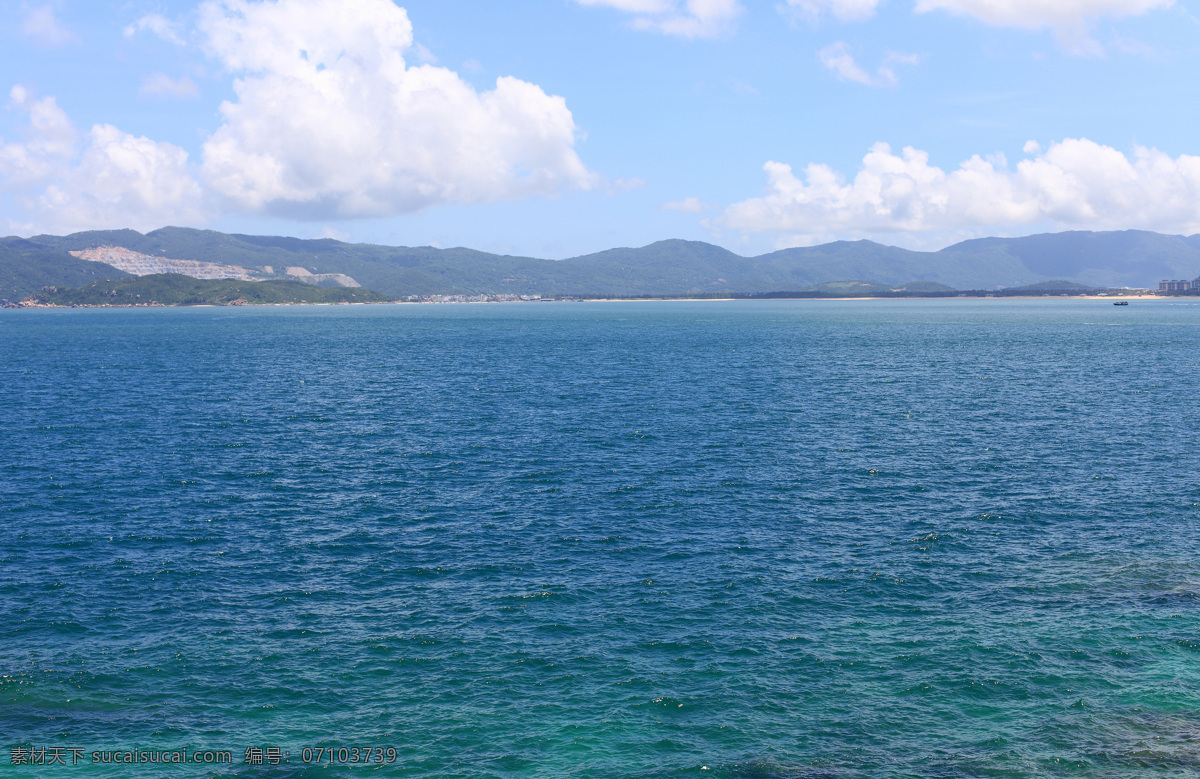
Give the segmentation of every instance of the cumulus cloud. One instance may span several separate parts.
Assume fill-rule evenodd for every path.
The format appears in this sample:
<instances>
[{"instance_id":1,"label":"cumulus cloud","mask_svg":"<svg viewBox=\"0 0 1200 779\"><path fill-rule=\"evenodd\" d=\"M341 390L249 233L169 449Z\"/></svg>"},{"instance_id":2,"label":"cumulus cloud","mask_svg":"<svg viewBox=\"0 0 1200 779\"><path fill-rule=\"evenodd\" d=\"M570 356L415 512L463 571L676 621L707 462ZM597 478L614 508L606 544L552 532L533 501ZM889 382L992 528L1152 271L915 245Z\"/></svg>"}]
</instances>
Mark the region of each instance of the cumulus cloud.
<instances>
[{"instance_id":1,"label":"cumulus cloud","mask_svg":"<svg viewBox=\"0 0 1200 779\"><path fill-rule=\"evenodd\" d=\"M992 233L1015 227L1042 225L1063 229L1116 229L1137 228L1200 233L1200 157L1185 155L1174 158L1157 150L1137 146L1131 156L1084 138L1059 140L1043 150L1035 141L1025 144L1026 157L1011 170L1001 154L987 158L975 155L950 173L929 163L928 153L907 146L897 155L883 142L870 148L852 182L826 164L809 164L799 178L788 164L772 161L764 166L768 181L766 194L729 206L718 219L720 225L746 232L774 232L782 243L797 245L812 236L857 237L901 232L914 233L978 228Z\"/></svg>"},{"instance_id":2,"label":"cumulus cloud","mask_svg":"<svg viewBox=\"0 0 1200 779\"><path fill-rule=\"evenodd\" d=\"M563 99L513 77L498 78L494 89L478 91L450 70L429 64L408 67L404 54L427 62L432 55L414 44L407 14L390 0L210 0L199 9L199 35L207 50L234 78L235 100L221 104L222 125L204 142L198 165L179 146L129 134L107 123L79 132L52 97L33 98L22 86L12 88L9 107L29 117L21 138L0 139L0 184L25 211L21 229L72 230L119 225L150 229L167 224L199 224L226 210L319 220L404 213L439 204L505 200L607 185L586 167L575 152L576 127ZM152 73L142 81L141 95L180 98L196 96L198 88L191 78ZM184 40L177 27L163 17L150 14L126 29L127 36L146 30L176 43ZM617 188L637 184L618 180Z\"/></svg>"},{"instance_id":3,"label":"cumulus cloud","mask_svg":"<svg viewBox=\"0 0 1200 779\"><path fill-rule=\"evenodd\" d=\"M94 125L87 136L84 150L78 163L65 170L58 181L50 185L37 199L36 209L50 226L68 230L87 228L109 228L116 224L149 230L167 224L199 224L205 221L202 190L189 171L187 152L174 145L128 134L110 125Z\"/></svg>"},{"instance_id":4,"label":"cumulus cloud","mask_svg":"<svg viewBox=\"0 0 1200 779\"><path fill-rule=\"evenodd\" d=\"M574 151L576 126L563 98L546 94L538 86L512 77L498 78L494 89L480 93L449 69L429 65L407 67L403 54L413 46L412 28L405 11L388 0L211 0L200 8L200 27L207 51L235 75L236 101L221 104L224 123L204 144L202 170L205 183L237 208L283 216L314 219L387 215L414 211L435 204L504 200L592 186L596 180Z\"/></svg>"},{"instance_id":5,"label":"cumulus cloud","mask_svg":"<svg viewBox=\"0 0 1200 779\"><path fill-rule=\"evenodd\" d=\"M688 38L716 37L730 30L734 22L743 10L739 0L575 0L582 5L610 7L633 15L633 26L637 29L658 31L665 34Z\"/></svg>"},{"instance_id":6,"label":"cumulus cloud","mask_svg":"<svg viewBox=\"0 0 1200 779\"><path fill-rule=\"evenodd\" d=\"M11 188L37 183L49 179L62 163L74 155L78 140L78 132L52 96L35 100L24 87L17 85L10 90L10 107L28 114L28 123L24 129L25 141L5 143L0 138L0 182Z\"/></svg>"},{"instance_id":7,"label":"cumulus cloud","mask_svg":"<svg viewBox=\"0 0 1200 779\"><path fill-rule=\"evenodd\" d=\"M787 9L794 14L802 16L814 22L826 14L842 21L859 21L872 17L875 13L880 0L787 0Z\"/></svg>"},{"instance_id":8,"label":"cumulus cloud","mask_svg":"<svg viewBox=\"0 0 1200 779\"><path fill-rule=\"evenodd\" d=\"M138 93L143 96L162 97L180 99L195 97L200 93L194 81L186 75L178 79L174 79L160 72L155 72L143 78Z\"/></svg>"},{"instance_id":9,"label":"cumulus cloud","mask_svg":"<svg viewBox=\"0 0 1200 779\"><path fill-rule=\"evenodd\" d=\"M20 27L22 35L43 46L56 47L65 45L77 41L77 36L59 21L51 5L41 5L28 10Z\"/></svg>"},{"instance_id":10,"label":"cumulus cloud","mask_svg":"<svg viewBox=\"0 0 1200 779\"><path fill-rule=\"evenodd\" d=\"M179 147L124 133L111 125L99 124L82 136L51 96L34 100L23 87L17 86L10 93L11 106L29 114L25 141L5 142L0 138L0 186L14 190L39 229L67 231L118 225L149 229L167 224L194 224L203 223L202 192L189 167L187 153ZM42 189L38 194L28 195L29 189Z\"/></svg>"}]
</instances>

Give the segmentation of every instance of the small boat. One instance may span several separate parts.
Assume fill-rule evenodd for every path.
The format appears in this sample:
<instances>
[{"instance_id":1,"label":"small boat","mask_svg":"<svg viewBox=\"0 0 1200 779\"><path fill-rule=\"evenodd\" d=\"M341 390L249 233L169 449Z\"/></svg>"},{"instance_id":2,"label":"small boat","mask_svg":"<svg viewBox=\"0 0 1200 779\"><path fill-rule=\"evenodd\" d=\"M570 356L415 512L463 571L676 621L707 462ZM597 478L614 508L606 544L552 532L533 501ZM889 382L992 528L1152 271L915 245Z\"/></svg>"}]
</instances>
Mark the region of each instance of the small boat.
<instances>
[{"instance_id":1,"label":"small boat","mask_svg":"<svg viewBox=\"0 0 1200 779\"><path fill-rule=\"evenodd\" d=\"M1127 306L1130 304L1126 301L1117 301L1113 303L1113 305L1118 306Z\"/></svg>"}]
</instances>

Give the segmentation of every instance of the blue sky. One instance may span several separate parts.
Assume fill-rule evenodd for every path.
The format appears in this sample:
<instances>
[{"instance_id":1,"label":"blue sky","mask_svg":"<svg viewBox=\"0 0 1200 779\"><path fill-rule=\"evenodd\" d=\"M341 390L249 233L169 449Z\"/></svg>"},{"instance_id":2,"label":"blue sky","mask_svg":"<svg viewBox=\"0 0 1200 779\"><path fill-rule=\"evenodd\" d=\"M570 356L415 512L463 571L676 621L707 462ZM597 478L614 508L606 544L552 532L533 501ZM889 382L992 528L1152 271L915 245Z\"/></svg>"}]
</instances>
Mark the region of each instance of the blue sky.
<instances>
[{"instance_id":1,"label":"blue sky","mask_svg":"<svg viewBox=\"0 0 1200 779\"><path fill-rule=\"evenodd\" d=\"M715 242L745 255L839 239L865 238L915 248L938 248L968 237L1076 229L1137 229L1200 233L1200 136L1197 132L1200 23L1187 2L1164 0L565 0L489 3L418 0L219 0L192 2L0 1L0 234L172 225L405 245L459 246L553 258L677 237Z\"/></svg>"}]
</instances>

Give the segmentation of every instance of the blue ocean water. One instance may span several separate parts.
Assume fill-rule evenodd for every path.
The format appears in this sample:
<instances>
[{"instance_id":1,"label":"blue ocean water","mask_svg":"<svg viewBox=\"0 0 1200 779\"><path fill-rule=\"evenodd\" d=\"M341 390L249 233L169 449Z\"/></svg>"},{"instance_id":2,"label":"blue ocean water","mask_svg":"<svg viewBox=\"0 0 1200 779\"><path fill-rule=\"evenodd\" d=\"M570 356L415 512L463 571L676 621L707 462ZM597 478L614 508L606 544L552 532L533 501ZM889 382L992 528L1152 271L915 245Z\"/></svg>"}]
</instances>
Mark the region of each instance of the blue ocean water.
<instances>
[{"instance_id":1,"label":"blue ocean water","mask_svg":"<svg viewBox=\"0 0 1200 779\"><path fill-rule=\"evenodd\" d=\"M0 311L0 767L27 776L848 777L1195 776L1200 770L1200 304L1178 301L953 300L713 302ZM89 761L92 750L231 750L232 762L213 766L105 765ZM14 748L86 749L78 766L10 768ZM394 762L340 765L339 747L395 748ZM246 748L280 748L290 763L246 765Z\"/></svg>"}]
</instances>

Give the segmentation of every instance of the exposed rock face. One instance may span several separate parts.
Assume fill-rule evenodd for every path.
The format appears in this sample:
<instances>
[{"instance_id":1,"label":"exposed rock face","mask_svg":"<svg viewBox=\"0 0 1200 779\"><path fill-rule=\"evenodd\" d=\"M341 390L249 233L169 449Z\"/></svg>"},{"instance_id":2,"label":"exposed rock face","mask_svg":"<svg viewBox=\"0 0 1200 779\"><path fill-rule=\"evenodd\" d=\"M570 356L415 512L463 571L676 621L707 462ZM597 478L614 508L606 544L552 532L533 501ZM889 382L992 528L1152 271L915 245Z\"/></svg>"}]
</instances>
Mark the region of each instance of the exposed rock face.
<instances>
[{"instance_id":1,"label":"exposed rock face","mask_svg":"<svg viewBox=\"0 0 1200 779\"><path fill-rule=\"evenodd\" d=\"M122 247L114 246L102 246L80 251L71 251L70 254L84 260L104 263L137 276L168 273L180 274L199 279L216 279L261 280L261 276L243 267L209 262L165 258L142 254Z\"/></svg>"},{"instance_id":2,"label":"exposed rock face","mask_svg":"<svg viewBox=\"0 0 1200 779\"><path fill-rule=\"evenodd\" d=\"M348 275L336 273L320 274L315 274L302 267L296 266L290 266L285 269L286 274L302 282L313 284L317 284L325 280L331 280L343 287L360 287L361 285L354 279Z\"/></svg>"},{"instance_id":3,"label":"exposed rock face","mask_svg":"<svg viewBox=\"0 0 1200 779\"><path fill-rule=\"evenodd\" d=\"M101 246L79 251L70 251L72 255L84 260L104 263L137 276L168 273L180 274L199 279L230 279L250 281L261 281L272 277L277 278L271 266L264 266L261 271L248 269L244 267L212 262L176 259L147 255L118 246ZM306 283L316 285L326 281L331 281L342 287L359 288L360 284L350 276L338 273L313 273L302 267L292 266L285 269L285 277Z\"/></svg>"}]
</instances>

